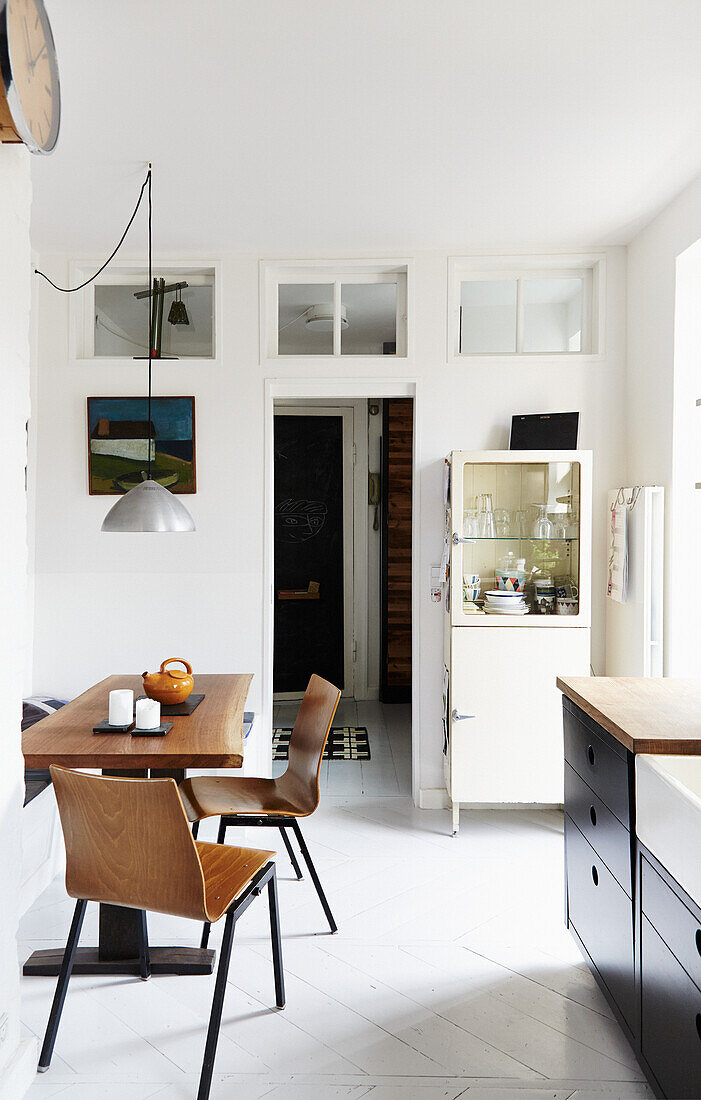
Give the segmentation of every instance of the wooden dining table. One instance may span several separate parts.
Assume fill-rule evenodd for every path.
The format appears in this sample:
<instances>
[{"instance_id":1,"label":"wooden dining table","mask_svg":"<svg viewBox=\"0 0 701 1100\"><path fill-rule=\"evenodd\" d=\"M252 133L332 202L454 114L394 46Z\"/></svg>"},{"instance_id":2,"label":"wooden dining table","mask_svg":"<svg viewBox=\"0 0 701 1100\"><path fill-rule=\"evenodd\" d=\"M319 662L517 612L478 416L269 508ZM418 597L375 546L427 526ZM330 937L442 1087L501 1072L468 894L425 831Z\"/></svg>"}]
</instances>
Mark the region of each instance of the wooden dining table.
<instances>
[{"instance_id":1,"label":"wooden dining table","mask_svg":"<svg viewBox=\"0 0 701 1100\"><path fill-rule=\"evenodd\" d=\"M130 733L93 733L93 728L107 718L109 691L119 688L133 689L135 697L144 693L140 675L109 676L55 712L33 725L21 735L26 768L44 769L53 764L80 769L100 769L104 775L148 778L171 777L180 783L187 768L241 768L243 763L244 708L253 674L197 674L193 693L205 694L198 706L187 716L164 715L164 720L174 723L166 736L134 736ZM139 975L139 945L140 911L100 903L98 946L77 948L73 972L79 974L122 973ZM207 974L213 971L215 952L209 948L150 947L152 973ZM63 956L63 949L36 950L22 968L25 975L58 975Z\"/></svg>"}]
</instances>

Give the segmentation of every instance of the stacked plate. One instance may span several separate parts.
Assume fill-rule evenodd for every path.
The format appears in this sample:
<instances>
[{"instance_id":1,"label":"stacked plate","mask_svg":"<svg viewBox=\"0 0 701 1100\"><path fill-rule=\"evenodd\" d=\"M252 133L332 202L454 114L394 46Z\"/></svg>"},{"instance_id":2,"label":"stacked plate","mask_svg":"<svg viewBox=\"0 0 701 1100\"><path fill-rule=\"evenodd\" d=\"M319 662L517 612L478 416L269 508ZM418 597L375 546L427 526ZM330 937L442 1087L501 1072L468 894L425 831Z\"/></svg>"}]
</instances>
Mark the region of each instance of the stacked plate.
<instances>
[{"instance_id":1,"label":"stacked plate","mask_svg":"<svg viewBox=\"0 0 701 1100\"><path fill-rule=\"evenodd\" d=\"M525 615L529 613L529 609L526 603L522 592L495 590L485 592L485 599L484 610L489 614L516 615Z\"/></svg>"}]
</instances>

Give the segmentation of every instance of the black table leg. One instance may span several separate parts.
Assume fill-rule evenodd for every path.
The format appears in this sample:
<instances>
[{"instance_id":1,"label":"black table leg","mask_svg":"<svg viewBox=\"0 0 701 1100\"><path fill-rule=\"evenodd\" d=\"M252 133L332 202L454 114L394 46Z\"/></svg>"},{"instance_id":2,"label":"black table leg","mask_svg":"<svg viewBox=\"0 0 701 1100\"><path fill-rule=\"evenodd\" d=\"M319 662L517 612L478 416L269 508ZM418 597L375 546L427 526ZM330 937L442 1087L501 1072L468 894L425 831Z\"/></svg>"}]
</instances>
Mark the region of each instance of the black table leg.
<instances>
[{"instance_id":1,"label":"black table leg","mask_svg":"<svg viewBox=\"0 0 701 1100\"><path fill-rule=\"evenodd\" d=\"M118 974L141 975L142 911L109 904L101 904L99 919L99 946L77 948L72 974ZM151 974L178 974L183 975L210 974L214 971L215 950L186 947L153 947L149 946ZM60 972L64 951L60 948L34 952L23 966L23 974L27 976L57 976ZM181 769L151 769L151 778L171 777L180 782L186 773ZM104 775L135 778L149 776L146 771L120 770L103 770Z\"/></svg>"}]
</instances>

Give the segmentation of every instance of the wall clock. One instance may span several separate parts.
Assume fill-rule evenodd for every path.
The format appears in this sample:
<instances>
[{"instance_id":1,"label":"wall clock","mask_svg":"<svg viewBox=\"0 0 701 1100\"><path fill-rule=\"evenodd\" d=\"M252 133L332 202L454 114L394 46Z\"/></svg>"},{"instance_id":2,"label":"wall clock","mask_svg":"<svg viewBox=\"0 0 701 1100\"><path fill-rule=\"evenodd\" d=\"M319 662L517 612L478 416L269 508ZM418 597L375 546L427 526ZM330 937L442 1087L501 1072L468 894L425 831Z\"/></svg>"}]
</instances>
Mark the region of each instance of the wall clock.
<instances>
[{"instance_id":1,"label":"wall clock","mask_svg":"<svg viewBox=\"0 0 701 1100\"><path fill-rule=\"evenodd\" d=\"M43 0L0 0L0 142L23 142L32 153L49 154L56 145L60 124L60 90L57 60L52 33Z\"/></svg>"}]
</instances>

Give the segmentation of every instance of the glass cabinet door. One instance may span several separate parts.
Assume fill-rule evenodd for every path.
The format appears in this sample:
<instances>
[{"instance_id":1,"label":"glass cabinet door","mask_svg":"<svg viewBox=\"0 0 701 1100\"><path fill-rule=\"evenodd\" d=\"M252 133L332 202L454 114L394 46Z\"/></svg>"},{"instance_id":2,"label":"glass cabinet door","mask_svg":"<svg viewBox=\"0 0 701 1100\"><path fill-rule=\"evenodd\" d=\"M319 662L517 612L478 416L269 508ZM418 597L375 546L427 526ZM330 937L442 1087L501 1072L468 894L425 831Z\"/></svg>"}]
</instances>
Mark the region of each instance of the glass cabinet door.
<instances>
[{"instance_id":1,"label":"glass cabinet door","mask_svg":"<svg viewBox=\"0 0 701 1100\"><path fill-rule=\"evenodd\" d=\"M502 624L530 621L538 615L538 625L563 625L579 616L580 597L581 463L576 461L522 461L488 462L466 461L453 471L454 481L452 506L453 548L451 564L453 611L452 622L476 622L471 616L490 617ZM558 620L545 623L545 616Z\"/></svg>"}]
</instances>

